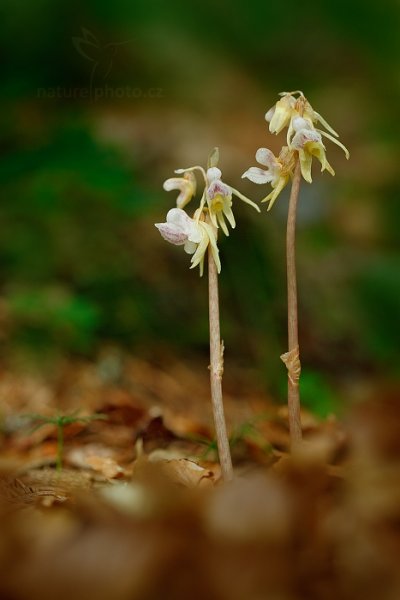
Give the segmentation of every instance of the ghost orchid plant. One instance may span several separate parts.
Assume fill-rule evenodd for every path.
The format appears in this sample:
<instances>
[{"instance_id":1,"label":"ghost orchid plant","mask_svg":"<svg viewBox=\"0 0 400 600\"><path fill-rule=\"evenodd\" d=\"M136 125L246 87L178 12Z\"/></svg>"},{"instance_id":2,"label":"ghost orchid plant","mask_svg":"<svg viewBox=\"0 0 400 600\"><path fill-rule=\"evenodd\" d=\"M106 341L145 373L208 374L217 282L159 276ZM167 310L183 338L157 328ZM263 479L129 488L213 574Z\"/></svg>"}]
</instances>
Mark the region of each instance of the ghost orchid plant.
<instances>
[{"instance_id":1,"label":"ghost orchid plant","mask_svg":"<svg viewBox=\"0 0 400 600\"><path fill-rule=\"evenodd\" d=\"M219 229L229 237L229 226L233 229L236 225L233 209L233 195L260 212L259 207L231 186L222 181L222 171L218 168L219 154L217 147L210 155L206 169L200 166L195 166L175 171L180 177L171 178L165 181L163 186L166 191L178 190L177 207L172 209L167 213L166 222L155 225L164 239L172 244L184 247L185 252L192 255L190 268L200 267L200 275L203 275L206 252L208 256L209 304L210 339L210 378L213 413L222 475L225 480L229 480L233 477L232 463L224 414L222 394L223 354L224 348L220 338L219 298L218 287L218 274L222 271L217 242ZM203 188L199 204L191 217L184 209L196 194L197 186L196 174L200 176Z\"/></svg>"},{"instance_id":2,"label":"ghost orchid plant","mask_svg":"<svg viewBox=\"0 0 400 600\"><path fill-rule=\"evenodd\" d=\"M241 176L259 184L271 184L272 190L261 202L269 202L268 210L270 210L280 193L291 179L292 183L289 205L286 240L288 311L288 351L280 357L288 369L288 402L290 437L292 447L296 446L302 437L300 410L299 380L301 369L298 336L297 287L295 251L296 214L301 178L310 183L312 182L311 171L313 158L317 159L321 165L321 171L327 171L332 175L336 174L326 158L326 149L322 138L326 138L340 147L349 159L349 150L337 139L338 135L319 113L314 110L301 91L280 93L281 97L265 116L270 132L278 134L287 127L286 144L276 158L270 150L263 148L257 149L256 161L265 168L251 167Z\"/></svg>"}]
</instances>

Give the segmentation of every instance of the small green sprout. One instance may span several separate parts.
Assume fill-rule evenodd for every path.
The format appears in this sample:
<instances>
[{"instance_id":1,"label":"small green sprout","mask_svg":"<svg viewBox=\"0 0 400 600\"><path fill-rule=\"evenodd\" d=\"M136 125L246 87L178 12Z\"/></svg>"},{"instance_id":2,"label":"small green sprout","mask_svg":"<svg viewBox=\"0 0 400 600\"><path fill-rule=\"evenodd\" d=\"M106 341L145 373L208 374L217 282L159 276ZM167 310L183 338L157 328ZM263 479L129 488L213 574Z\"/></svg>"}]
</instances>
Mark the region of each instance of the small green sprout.
<instances>
[{"instance_id":1,"label":"small green sprout","mask_svg":"<svg viewBox=\"0 0 400 600\"><path fill-rule=\"evenodd\" d=\"M54 416L46 416L38 414L31 414L27 416L30 420L38 424L32 429L35 431L47 424L51 424L57 427L57 443L56 466L56 471L61 472L63 463L64 439L64 428L68 425L76 423L88 423L94 420L105 420L108 418L105 414L97 413L93 415L83 416L79 416L79 411L76 411L68 415L64 414L58 414Z\"/></svg>"}]
</instances>

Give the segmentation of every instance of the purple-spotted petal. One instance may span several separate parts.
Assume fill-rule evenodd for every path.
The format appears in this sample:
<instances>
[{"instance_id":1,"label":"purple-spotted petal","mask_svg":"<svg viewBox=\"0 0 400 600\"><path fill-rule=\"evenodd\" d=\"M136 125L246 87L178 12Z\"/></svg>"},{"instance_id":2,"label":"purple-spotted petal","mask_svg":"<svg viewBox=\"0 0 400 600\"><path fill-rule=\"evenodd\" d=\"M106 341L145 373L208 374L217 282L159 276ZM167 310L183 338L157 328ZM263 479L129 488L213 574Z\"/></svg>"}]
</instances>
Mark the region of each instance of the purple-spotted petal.
<instances>
[{"instance_id":1,"label":"purple-spotted petal","mask_svg":"<svg viewBox=\"0 0 400 600\"><path fill-rule=\"evenodd\" d=\"M215 196L220 195L224 197L230 197L231 195L231 190L229 186L219 180L214 180L210 185L207 190L207 194L209 199L212 200Z\"/></svg>"},{"instance_id":2,"label":"purple-spotted petal","mask_svg":"<svg viewBox=\"0 0 400 600\"><path fill-rule=\"evenodd\" d=\"M159 223L154 225L159 231L162 237L167 241L175 245L182 245L187 242L188 236L181 228L176 225L172 223Z\"/></svg>"},{"instance_id":3,"label":"purple-spotted petal","mask_svg":"<svg viewBox=\"0 0 400 600\"><path fill-rule=\"evenodd\" d=\"M300 149L304 148L305 144L309 142L314 142L321 143L321 135L317 131L308 129L302 129L297 132L293 138L291 146L296 149Z\"/></svg>"}]
</instances>

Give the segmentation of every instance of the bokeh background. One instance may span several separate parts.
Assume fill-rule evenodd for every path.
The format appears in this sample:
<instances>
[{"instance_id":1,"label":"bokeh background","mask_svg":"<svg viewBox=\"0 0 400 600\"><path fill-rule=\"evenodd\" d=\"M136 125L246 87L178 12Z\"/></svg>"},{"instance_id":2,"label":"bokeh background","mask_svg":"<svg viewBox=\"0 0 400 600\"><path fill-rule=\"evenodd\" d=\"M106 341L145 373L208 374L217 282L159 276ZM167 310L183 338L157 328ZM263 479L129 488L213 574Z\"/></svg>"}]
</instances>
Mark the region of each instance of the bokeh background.
<instances>
[{"instance_id":1,"label":"bokeh background","mask_svg":"<svg viewBox=\"0 0 400 600\"><path fill-rule=\"evenodd\" d=\"M270 135L263 116L282 90L302 89L313 105L338 132L352 154L348 163L339 149L328 142L328 157L336 172L336 177L314 171L314 185L303 184L299 211L298 260L301 341L303 362L302 391L304 402L321 415L374 393L399 387L400 300L399 191L400 9L397 0L322 0L318 2L278 2L231 0L193 2L152 0L77 1L0 1L1 54L3 58L1 85L0 332L3 369L39 368L50 373L58 360L94 360L109 348L161 363L174 359L197 365L206 373L208 342L206 281L189 269L188 256L162 240L154 227L174 204L175 194L162 191L162 184L175 168L204 163L212 147L219 146L224 179L255 200L265 197L267 190L239 178L253 164L256 149L264 145L277 152L284 139ZM260 216L238 201L236 207L237 229L222 244L221 307L228 379L240 370L278 402L284 400L286 372L278 357L286 348L286 293L284 243L287 194L282 195L270 214L264 208Z\"/></svg>"}]
</instances>

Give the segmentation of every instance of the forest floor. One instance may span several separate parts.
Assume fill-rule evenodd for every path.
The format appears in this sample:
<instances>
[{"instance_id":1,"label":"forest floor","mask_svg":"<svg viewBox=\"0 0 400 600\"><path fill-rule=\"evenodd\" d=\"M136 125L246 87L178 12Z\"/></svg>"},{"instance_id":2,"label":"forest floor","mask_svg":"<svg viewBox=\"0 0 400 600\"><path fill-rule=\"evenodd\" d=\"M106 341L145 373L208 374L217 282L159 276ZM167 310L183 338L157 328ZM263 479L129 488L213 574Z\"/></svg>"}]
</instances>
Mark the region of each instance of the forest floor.
<instances>
[{"instance_id":1,"label":"forest floor","mask_svg":"<svg viewBox=\"0 0 400 600\"><path fill-rule=\"evenodd\" d=\"M323 421L304 411L302 415L304 442L296 455L290 456L286 409L249 384L245 375L239 373L225 383L225 404L235 472L234 482L222 483L216 455L206 370L171 359L164 365L111 353L96 363L67 363L50 377L2 372L0 382L1 429L0 434L0 597L5 600L84 600L170 600L244 600L351 599L396 600L400 599L400 397L389 391L355 407L341 422L333 416ZM78 420L65 426L61 469L56 469L57 427L38 418L62 414ZM102 418L83 420L97 414Z\"/></svg>"}]
</instances>

